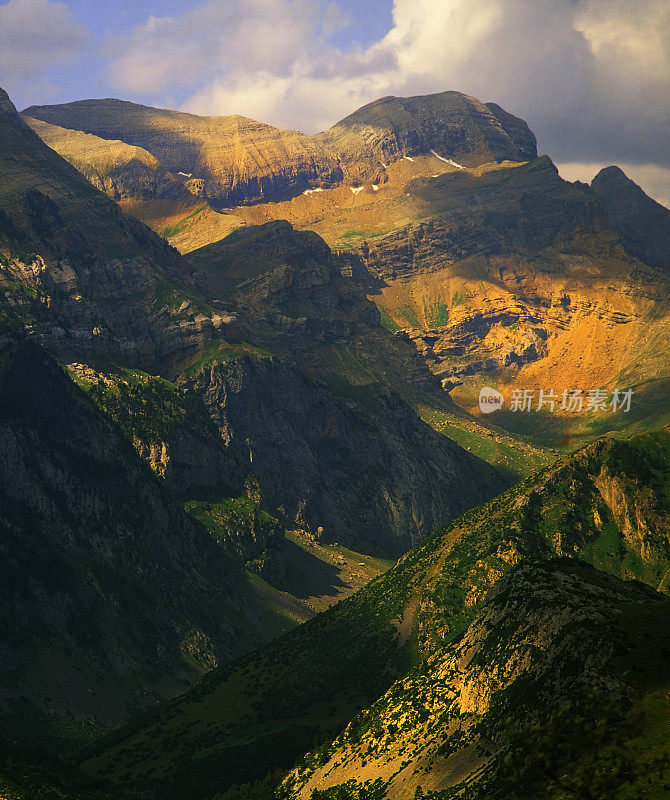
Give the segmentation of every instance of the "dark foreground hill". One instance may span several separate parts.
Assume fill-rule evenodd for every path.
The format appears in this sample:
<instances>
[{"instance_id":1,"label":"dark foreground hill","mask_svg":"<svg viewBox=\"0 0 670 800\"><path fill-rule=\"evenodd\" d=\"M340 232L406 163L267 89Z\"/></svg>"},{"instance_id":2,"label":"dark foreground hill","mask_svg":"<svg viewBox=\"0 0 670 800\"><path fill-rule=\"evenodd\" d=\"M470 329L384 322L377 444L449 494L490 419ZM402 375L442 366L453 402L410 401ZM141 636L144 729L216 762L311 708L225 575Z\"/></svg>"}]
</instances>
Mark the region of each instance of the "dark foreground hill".
<instances>
[{"instance_id":1,"label":"dark foreground hill","mask_svg":"<svg viewBox=\"0 0 670 800\"><path fill-rule=\"evenodd\" d=\"M430 798L434 800L504 800L541 797L660 798L667 787L665 771L670 749L667 694L670 655L665 634L670 620L670 599L637 582L622 582L579 561L566 559L521 563L491 588L485 604L463 635L434 653L353 721L333 743L310 753L284 782L290 798Z\"/></svg>"},{"instance_id":2,"label":"dark foreground hill","mask_svg":"<svg viewBox=\"0 0 670 800\"><path fill-rule=\"evenodd\" d=\"M11 340L0 343L0 554L2 593L0 599L0 735L2 739L57 750L124 722L132 713L179 693L207 671L286 629L286 621L270 612L257 600L236 565L166 492L113 423L100 412L54 360L33 343Z\"/></svg>"}]
</instances>

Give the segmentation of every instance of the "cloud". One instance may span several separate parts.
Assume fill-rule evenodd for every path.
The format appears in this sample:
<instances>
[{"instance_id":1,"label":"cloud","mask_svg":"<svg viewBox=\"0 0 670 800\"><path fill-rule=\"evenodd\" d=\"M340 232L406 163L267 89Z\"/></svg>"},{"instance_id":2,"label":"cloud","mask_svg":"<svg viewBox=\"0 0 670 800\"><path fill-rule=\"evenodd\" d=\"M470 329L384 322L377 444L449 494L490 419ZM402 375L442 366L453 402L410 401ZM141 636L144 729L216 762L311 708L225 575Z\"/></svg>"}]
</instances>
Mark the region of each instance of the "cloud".
<instances>
[{"instance_id":1,"label":"cloud","mask_svg":"<svg viewBox=\"0 0 670 800\"><path fill-rule=\"evenodd\" d=\"M440 0L394 0L392 28L378 41L364 49L340 49L330 43L331 32L346 24L335 4L319 0L212 0L179 16L150 19L119 44L110 70L118 86L130 91L181 94L184 109L203 114L244 114L285 127L296 127L309 132L324 128L368 101L387 94L413 94L455 89L498 104L527 120L538 136L540 148L560 162L624 163L670 168L667 132L670 127L670 5L666 0Z\"/></svg>"},{"instance_id":2,"label":"cloud","mask_svg":"<svg viewBox=\"0 0 670 800\"><path fill-rule=\"evenodd\" d=\"M12 94L24 90L26 86L43 88L51 84L47 74L56 66L68 63L75 59L90 39L88 31L75 20L67 6L63 3L50 0L12 0L0 7L0 79L4 88Z\"/></svg>"},{"instance_id":3,"label":"cloud","mask_svg":"<svg viewBox=\"0 0 670 800\"><path fill-rule=\"evenodd\" d=\"M194 88L226 78L234 82L246 75L252 80L261 76L288 77L295 66L307 52L313 52L347 21L335 3L315 0L211 0L179 16L161 17L150 16L145 24L136 26L130 34L124 33L110 44L110 77L119 88L134 92L158 92L181 88Z\"/></svg>"}]
</instances>

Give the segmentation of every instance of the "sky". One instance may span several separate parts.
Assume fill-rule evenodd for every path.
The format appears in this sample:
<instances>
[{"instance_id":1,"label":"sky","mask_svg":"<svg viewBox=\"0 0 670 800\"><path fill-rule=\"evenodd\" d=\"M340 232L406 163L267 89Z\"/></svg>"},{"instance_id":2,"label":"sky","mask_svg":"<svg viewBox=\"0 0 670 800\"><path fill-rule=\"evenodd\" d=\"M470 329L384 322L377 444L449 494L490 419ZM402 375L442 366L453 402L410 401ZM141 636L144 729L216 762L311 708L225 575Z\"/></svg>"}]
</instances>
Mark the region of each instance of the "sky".
<instances>
[{"instance_id":1,"label":"sky","mask_svg":"<svg viewBox=\"0 0 670 800\"><path fill-rule=\"evenodd\" d=\"M602 166L617 163L654 198L670 207L670 2L666 0L142 0L8 0L0 0L0 82L19 107L94 97L114 97L202 114L238 114L310 133L325 129L363 104L382 96L423 94L453 89L496 103L527 121L537 136L539 151L550 155L566 179L589 181Z\"/></svg>"}]
</instances>

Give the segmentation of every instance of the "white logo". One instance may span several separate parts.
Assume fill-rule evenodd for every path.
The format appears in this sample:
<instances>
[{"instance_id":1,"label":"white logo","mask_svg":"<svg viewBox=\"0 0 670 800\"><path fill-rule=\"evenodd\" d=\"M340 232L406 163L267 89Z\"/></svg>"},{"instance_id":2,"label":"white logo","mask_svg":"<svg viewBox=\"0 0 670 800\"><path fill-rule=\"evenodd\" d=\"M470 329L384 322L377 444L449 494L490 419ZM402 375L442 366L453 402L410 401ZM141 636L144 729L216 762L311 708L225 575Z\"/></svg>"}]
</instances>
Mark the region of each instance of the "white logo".
<instances>
[{"instance_id":1,"label":"white logo","mask_svg":"<svg viewBox=\"0 0 670 800\"><path fill-rule=\"evenodd\" d=\"M504 403L504 398L502 394L495 389L490 387L484 387L480 390L479 397L479 407L482 413L487 414L495 411L501 408Z\"/></svg>"}]
</instances>

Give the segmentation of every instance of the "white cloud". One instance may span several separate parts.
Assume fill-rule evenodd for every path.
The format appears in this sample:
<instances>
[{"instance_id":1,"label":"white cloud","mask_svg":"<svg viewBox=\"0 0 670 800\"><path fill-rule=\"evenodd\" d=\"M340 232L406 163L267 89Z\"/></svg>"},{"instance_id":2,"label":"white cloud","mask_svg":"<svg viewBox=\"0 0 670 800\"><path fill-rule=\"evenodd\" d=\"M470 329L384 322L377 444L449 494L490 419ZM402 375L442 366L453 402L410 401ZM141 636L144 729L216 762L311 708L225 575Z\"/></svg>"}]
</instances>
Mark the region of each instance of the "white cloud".
<instances>
[{"instance_id":1,"label":"white cloud","mask_svg":"<svg viewBox=\"0 0 670 800\"><path fill-rule=\"evenodd\" d=\"M109 48L113 58L110 69L112 79L119 88L134 92L157 92L170 90L174 87L201 88L207 83L227 79L233 83L245 75L257 86L261 76L287 77L307 51L312 52L330 35L346 22L335 3L317 0L210 0L178 16L158 18L150 15L146 23L135 27L132 32L119 35Z\"/></svg>"},{"instance_id":2,"label":"white cloud","mask_svg":"<svg viewBox=\"0 0 670 800\"><path fill-rule=\"evenodd\" d=\"M670 127L670 4L665 0L440 0L398 0L394 2L392 27L382 39L363 50L339 50L328 43L330 32L345 23L334 4L322 0L212 0L180 16L150 19L119 43L111 69L119 88L136 92L186 93L185 109L203 114L244 114L285 127L299 128L308 132L323 129L361 105L384 94L412 94L455 89L495 102L527 120L538 136L540 149L561 162L619 162L670 167L667 131Z\"/></svg>"},{"instance_id":3,"label":"white cloud","mask_svg":"<svg viewBox=\"0 0 670 800\"><path fill-rule=\"evenodd\" d=\"M64 3L47 0L11 0L0 7L0 79L5 89L11 94L27 85L43 86L48 79L45 74L55 66L71 62L90 38L88 32L74 18Z\"/></svg>"}]
</instances>

